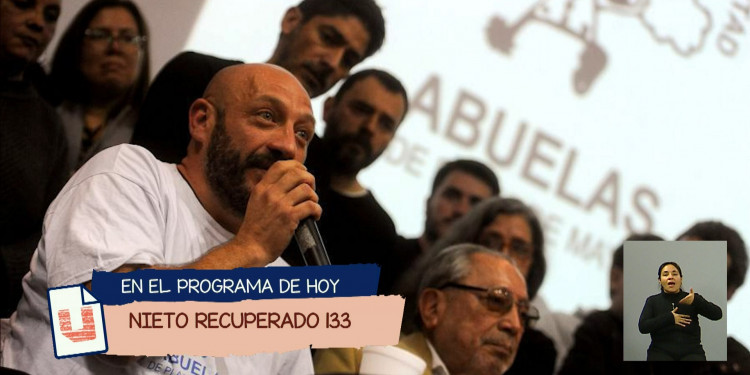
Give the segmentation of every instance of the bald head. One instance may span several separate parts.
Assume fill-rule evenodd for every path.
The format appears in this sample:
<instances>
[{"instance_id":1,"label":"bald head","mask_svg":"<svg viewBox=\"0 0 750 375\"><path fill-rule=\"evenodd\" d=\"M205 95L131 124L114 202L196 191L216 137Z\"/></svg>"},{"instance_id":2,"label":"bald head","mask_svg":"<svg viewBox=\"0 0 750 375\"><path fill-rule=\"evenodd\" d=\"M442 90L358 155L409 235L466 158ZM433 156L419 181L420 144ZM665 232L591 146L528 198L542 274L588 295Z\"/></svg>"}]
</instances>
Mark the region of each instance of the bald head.
<instances>
[{"instance_id":1,"label":"bald head","mask_svg":"<svg viewBox=\"0 0 750 375\"><path fill-rule=\"evenodd\" d=\"M302 97L309 99L305 89L295 76L283 68L270 64L242 64L227 67L216 73L204 91L203 98L223 107L229 102L236 102L257 94L268 85L273 85L283 89L292 97Z\"/></svg>"},{"instance_id":2,"label":"bald head","mask_svg":"<svg viewBox=\"0 0 750 375\"><path fill-rule=\"evenodd\" d=\"M190 130L192 147L189 147L188 154L195 154L204 149L217 122L223 127L225 121L227 132L231 134L233 128L237 128L240 123L261 117L267 124L292 121L292 131L287 136L297 133L298 124L308 125L301 146L306 153L307 141L311 140L313 129L307 129L315 126L309 97L305 89L293 75L279 66L268 64L242 64L224 68L214 75L204 92L203 97L196 100L192 105L190 111ZM288 147L280 149L283 158L290 159L295 157L295 150ZM247 112L253 107L256 112ZM229 115L233 120L224 118ZM290 143L285 146L295 146ZM293 137L287 137L289 141Z\"/></svg>"}]
</instances>

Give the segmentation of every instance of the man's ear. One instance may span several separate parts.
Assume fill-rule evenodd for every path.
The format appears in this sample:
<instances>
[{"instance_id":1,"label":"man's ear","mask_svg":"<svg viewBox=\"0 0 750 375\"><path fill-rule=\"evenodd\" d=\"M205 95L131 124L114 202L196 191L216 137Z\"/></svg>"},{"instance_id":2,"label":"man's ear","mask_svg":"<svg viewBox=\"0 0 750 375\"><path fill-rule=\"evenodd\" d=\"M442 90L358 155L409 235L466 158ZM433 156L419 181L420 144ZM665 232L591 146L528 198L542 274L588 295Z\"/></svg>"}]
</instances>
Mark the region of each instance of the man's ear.
<instances>
[{"instance_id":1,"label":"man's ear","mask_svg":"<svg viewBox=\"0 0 750 375\"><path fill-rule=\"evenodd\" d=\"M200 144L208 144L215 120L216 111L212 104L204 98L199 98L192 103L189 112L189 129L191 138Z\"/></svg>"},{"instance_id":2,"label":"man's ear","mask_svg":"<svg viewBox=\"0 0 750 375\"><path fill-rule=\"evenodd\" d=\"M300 25L302 24L303 17L302 13L298 7L292 7L287 10L282 19L281 26L281 30L282 34L289 34Z\"/></svg>"},{"instance_id":3,"label":"man's ear","mask_svg":"<svg viewBox=\"0 0 750 375\"><path fill-rule=\"evenodd\" d=\"M440 323L447 305L446 295L438 289L428 288L423 291L419 297L418 304L419 313L421 318L423 327L428 331L433 329Z\"/></svg>"}]
</instances>

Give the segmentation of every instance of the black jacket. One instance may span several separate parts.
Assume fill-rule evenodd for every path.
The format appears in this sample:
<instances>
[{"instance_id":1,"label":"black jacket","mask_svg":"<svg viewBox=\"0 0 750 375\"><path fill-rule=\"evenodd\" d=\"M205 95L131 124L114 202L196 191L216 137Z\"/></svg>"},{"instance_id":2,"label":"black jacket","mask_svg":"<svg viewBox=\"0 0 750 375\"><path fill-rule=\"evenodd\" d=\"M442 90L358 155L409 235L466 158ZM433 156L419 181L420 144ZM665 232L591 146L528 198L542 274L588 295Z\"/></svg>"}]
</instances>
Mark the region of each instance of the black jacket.
<instances>
[{"instance_id":1,"label":"black jacket","mask_svg":"<svg viewBox=\"0 0 750 375\"><path fill-rule=\"evenodd\" d=\"M719 320L722 316L722 311L720 307L706 300L700 294L696 293L692 304L688 305L678 303L681 299L688 295L688 292L681 291L674 294L662 292L647 299L639 319L639 329L642 334L650 333L652 340L650 348L657 348L671 353L690 352L702 353L700 325L698 319L699 314L711 320ZM678 308L676 313L690 316L691 323L685 327L676 325L672 311L676 306Z\"/></svg>"}]
</instances>

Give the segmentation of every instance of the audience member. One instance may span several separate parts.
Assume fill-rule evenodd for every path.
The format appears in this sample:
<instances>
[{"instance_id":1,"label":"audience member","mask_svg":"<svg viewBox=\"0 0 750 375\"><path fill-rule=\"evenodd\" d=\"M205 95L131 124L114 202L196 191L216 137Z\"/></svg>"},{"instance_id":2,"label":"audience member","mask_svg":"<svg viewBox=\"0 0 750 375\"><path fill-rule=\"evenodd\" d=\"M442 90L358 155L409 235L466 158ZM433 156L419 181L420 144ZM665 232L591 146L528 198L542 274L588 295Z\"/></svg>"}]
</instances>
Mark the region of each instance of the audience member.
<instances>
[{"instance_id":1,"label":"audience member","mask_svg":"<svg viewBox=\"0 0 750 375\"><path fill-rule=\"evenodd\" d=\"M680 242L685 240L706 241L726 241L727 245L727 300L731 299L738 288L744 283L748 267L748 257L745 242L736 230L718 221L703 221L695 224L677 238ZM738 341L731 337L727 337L727 362L709 362L712 373L725 374L745 374L750 373L750 351Z\"/></svg>"},{"instance_id":2,"label":"audience member","mask_svg":"<svg viewBox=\"0 0 750 375\"><path fill-rule=\"evenodd\" d=\"M92 0L78 13L63 35L55 53L50 75L51 83L60 102L57 109L63 122L68 140L68 164L76 169L101 150L114 145L130 142L139 108L147 90L149 78L149 63L148 30L144 19L135 4L128 0Z\"/></svg>"},{"instance_id":3,"label":"audience member","mask_svg":"<svg viewBox=\"0 0 750 375\"><path fill-rule=\"evenodd\" d=\"M45 211L68 177L68 168L65 163L66 147L65 135L59 119L52 108L41 98L31 84L29 71L41 72L36 62L53 36L60 11L60 0L46 0L24 1L0 0L0 181L0 263L5 265L0 273L3 277L0 281L4 296L0 305L0 317L8 317L13 312L22 294L21 279L28 270L32 254L39 240Z\"/></svg>"},{"instance_id":4,"label":"audience member","mask_svg":"<svg viewBox=\"0 0 750 375\"><path fill-rule=\"evenodd\" d=\"M400 81L388 73L380 70L371 69L358 72L347 79L336 94L325 101L323 115L326 125L322 139L311 146L306 165L316 177L316 185L322 208L326 212L318 224L332 264L383 263L395 245L396 230L390 217L377 201L371 192L361 185L357 177L361 171L377 159L387 147L407 112L408 100L406 92ZM303 262L295 242L284 255L286 260L295 265Z\"/></svg>"},{"instance_id":5,"label":"audience member","mask_svg":"<svg viewBox=\"0 0 750 375\"><path fill-rule=\"evenodd\" d=\"M454 221L460 218L483 199L501 194L498 178L490 168L478 161L462 159L458 159L444 164L438 171L433 181L431 193L426 202L425 228L423 234L419 238L407 239L399 236L396 241L396 248L392 257L384 268L388 268L391 272L381 273L381 290L386 293L392 292L395 282L412 267L417 258L446 233Z\"/></svg>"},{"instance_id":6,"label":"audience member","mask_svg":"<svg viewBox=\"0 0 750 375\"><path fill-rule=\"evenodd\" d=\"M285 68L294 74L305 87L311 97L316 97L326 92L341 79L345 78L353 67L377 51L382 45L385 34L384 22L380 9L373 0L304 0L297 5L287 10L281 21L281 32L274 52L268 62ZM133 134L133 143L149 149L160 160L177 164L184 156L190 136L184 127L187 110L192 102L201 95L211 77L221 68L241 62L190 52L185 52L177 56L164 66L155 79L147 95Z\"/></svg>"},{"instance_id":7,"label":"audience member","mask_svg":"<svg viewBox=\"0 0 750 375\"><path fill-rule=\"evenodd\" d=\"M614 251L610 273L610 291L611 305L609 309L600 311L594 311L586 316L576 331L574 345L570 350L560 371L559 375L600 374L641 374L648 371L648 366L643 363L629 362L623 363L623 324L624 302L624 261L624 244L622 244ZM664 241L661 237L651 234L636 234L628 237L625 241Z\"/></svg>"},{"instance_id":8,"label":"audience member","mask_svg":"<svg viewBox=\"0 0 750 375\"><path fill-rule=\"evenodd\" d=\"M98 374L147 372L146 364L154 360L162 369L170 366L165 356L143 360L114 358L106 356L82 356L58 360L53 356L47 302L47 288L82 283L90 287L92 269L121 272L142 268L181 269L227 269L286 264L278 258L287 245L299 221L307 217L320 218L321 212L314 189L314 178L302 165L315 123L307 93L294 76L281 68L269 65L242 65L224 69L213 78L202 98L195 101L190 109L189 126L191 137L187 155L179 165L160 162L143 148L130 145L115 146L98 154L80 169L53 203L45 221L45 233L34 257L30 272L24 280L25 293L11 321L10 337L5 340L2 365L34 373L85 373ZM247 357L191 357L207 373L251 373L309 374L313 372L309 349L294 352L261 354Z\"/></svg>"},{"instance_id":9,"label":"audience member","mask_svg":"<svg viewBox=\"0 0 750 375\"><path fill-rule=\"evenodd\" d=\"M441 239L417 261L413 275L419 275L433 256L442 249L459 243L475 243L505 254L513 259L526 280L529 298L533 300L539 290L546 271L546 262L544 254L544 238L541 225L533 211L518 199L497 197L487 199L476 206L462 218L455 222L446 235ZM527 329L521 342L517 358L509 373L523 374L527 373L542 374L550 374L554 371L557 348L552 336L537 328L543 317L534 326ZM416 299L416 281L407 274L402 286L406 298L405 315L402 329L408 333L414 329L407 317L414 315ZM556 318L547 316L553 322L547 325L554 328L551 332L556 333L560 330L555 327Z\"/></svg>"},{"instance_id":10,"label":"audience member","mask_svg":"<svg viewBox=\"0 0 750 375\"><path fill-rule=\"evenodd\" d=\"M528 322L538 317L538 313L530 305L523 276L511 258L502 253L472 244L459 244L439 251L427 261L420 278L418 290L418 331L400 339L398 346L422 358L428 364L424 374L503 374L511 367ZM361 350L347 349L329 349L316 352L315 367L317 373L357 373L362 355Z\"/></svg>"},{"instance_id":11,"label":"audience member","mask_svg":"<svg viewBox=\"0 0 750 375\"><path fill-rule=\"evenodd\" d=\"M435 242L446 234L454 222L462 217L476 205L488 197L500 195L500 187L498 179L494 172L484 164L473 160L459 159L445 164L438 171L434 179L430 196L426 203L426 215L424 233L418 238L409 241L418 244L421 253L432 247Z\"/></svg>"}]
</instances>

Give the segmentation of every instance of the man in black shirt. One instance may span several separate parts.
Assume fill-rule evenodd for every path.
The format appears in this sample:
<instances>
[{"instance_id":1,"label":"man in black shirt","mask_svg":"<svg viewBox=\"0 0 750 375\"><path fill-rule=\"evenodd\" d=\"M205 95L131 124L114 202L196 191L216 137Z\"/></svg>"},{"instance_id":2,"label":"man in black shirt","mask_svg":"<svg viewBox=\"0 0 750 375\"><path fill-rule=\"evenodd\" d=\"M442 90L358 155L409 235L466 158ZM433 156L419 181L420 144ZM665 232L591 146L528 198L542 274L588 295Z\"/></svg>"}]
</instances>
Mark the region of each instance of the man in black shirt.
<instances>
[{"instance_id":1,"label":"man in black shirt","mask_svg":"<svg viewBox=\"0 0 750 375\"><path fill-rule=\"evenodd\" d=\"M391 219L372 194L358 180L359 173L377 159L390 143L407 112L408 101L406 92L399 80L383 70L368 69L354 74L345 81L336 95L325 100L323 115L326 125L322 139L311 144L306 165L316 177L316 188L324 214L318 224L332 264L384 263L393 250L396 236L395 227ZM296 245L292 244L283 256L292 265L302 264Z\"/></svg>"}]
</instances>

